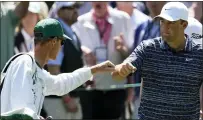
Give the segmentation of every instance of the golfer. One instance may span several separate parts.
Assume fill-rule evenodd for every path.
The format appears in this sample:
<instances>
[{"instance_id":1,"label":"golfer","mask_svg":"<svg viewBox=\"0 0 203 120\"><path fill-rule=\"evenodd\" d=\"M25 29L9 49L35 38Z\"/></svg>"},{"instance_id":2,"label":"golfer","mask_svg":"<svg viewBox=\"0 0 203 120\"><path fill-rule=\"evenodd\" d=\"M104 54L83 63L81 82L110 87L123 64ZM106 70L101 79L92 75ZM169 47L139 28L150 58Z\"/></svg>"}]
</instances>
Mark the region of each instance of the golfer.
<instances>
[{"instance_id":1,"label":"golfer","mask_svg":"<svg viewBox=\"0 0 203 120\"><path fill-rule=\"evenodd\" d=\"M61 96L66 94L72 90L78 87L90 79L93 74L100 72L110 72L114 70L114 66L111 62L107 61L97 65L91 67L83 68L77 70L72 73L66 73L60 74L56 76L52 75L43 69L44 65L46 64L48 60L52 59L56 59L56 57L64 40L69 38L63 34L63 30L60 24L57 20L48 18L40 21L37 23L34 29L34 33L35 37L34 41L35 45L34 52L30 52L26 54L20 55L13 60L10 64L5 72L6 66L4 69L1 76L3 85L1 93L1 114L7 112L19 110L20 111L29 109L29 112L22 112L28 114L35 119L40 119L40 113L45 96L52 95L56 95Z\"/></svg>"},{"instance_id":2,"label":"golfer","mask_svg":"<svg viewBox=\"0 0 203 120\"><path fill-rule=\"evenodd\" d=\"M140 71L143 79L143 85L142 92L141 101L138 114L140 120L198 120L200 116L200 87L203 82L203 52L202 43L197 43L192 40L186 35L184 33L185 28L187 27L188 21L188 10L186 6L182 3L178 2L168 2L162 9L161 14L154 18L160 20L160 25L161 37L143 41L132 53L124 62L120 64L115 66L115 71L111 73L114 79L119 80L127 76L131 73L135 71Z\"/></svg>"}]
</instances>

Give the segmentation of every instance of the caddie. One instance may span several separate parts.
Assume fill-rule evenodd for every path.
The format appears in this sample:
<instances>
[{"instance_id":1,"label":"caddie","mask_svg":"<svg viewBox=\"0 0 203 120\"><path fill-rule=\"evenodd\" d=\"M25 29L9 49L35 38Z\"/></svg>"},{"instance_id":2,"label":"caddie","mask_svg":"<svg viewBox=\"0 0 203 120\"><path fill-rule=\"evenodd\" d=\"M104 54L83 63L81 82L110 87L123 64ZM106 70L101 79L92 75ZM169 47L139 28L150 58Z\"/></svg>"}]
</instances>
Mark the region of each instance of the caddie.
<instances>
[{"instance_id":1,"label":"caddie","mask_svg":"<svg viewBox=\"0 0 203 120\"><path fill-rule=\"evenodd\" d=\"M91 78L93 74L103 72L111 72L114 70L114 66L111 62L107 61L96 65L91 67L81 68L71 73L65 73L57 75L52 75L43 68L47 61L51 59L55 59L59 51L61 46L66 39L70 39L69 37L65 36L62 28L59 22L54 19L49 18L42 20L37 23L34 29L34 41L35 45L34 50L28 53L23 54L19 55L19 54L11 58L8 63L4 68L2 72L1 81L1 85L3 85L1 93L1 115L6 112L13 111L20 109L28 109L32 112L25 112L35 119L40 119L40 113L45 96L52 95L56 95L61 96L69 92L78 87L84 83Z\"/></svg>"}]
</instances>

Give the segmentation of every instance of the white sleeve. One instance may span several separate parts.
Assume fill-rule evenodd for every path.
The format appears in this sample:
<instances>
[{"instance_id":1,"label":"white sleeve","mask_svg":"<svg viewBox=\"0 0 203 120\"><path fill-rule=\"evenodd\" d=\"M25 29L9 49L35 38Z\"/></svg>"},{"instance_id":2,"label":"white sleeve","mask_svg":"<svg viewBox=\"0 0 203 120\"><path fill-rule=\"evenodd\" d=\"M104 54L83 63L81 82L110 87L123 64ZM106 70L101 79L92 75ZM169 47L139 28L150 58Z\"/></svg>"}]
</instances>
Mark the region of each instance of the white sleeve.
<instances>
[{"instance_id":1,"label":"white sleeve","mask_svg":"<svg viewBox=\"0 0 203 120\"><path fill-rule=\"evenodd\" d=\"M46 96L51 95L56 95L61 96L66 94L75 89L90 79L92 75L90 68L81 68L71 73L64 73L57 75L51 75L50 73L46 72L46 75L47 77L45 81L45 88L44 93Z\"/></svg>"},{"instance_id":2,"label":"white sleeve","mask_svg":"<svg viewBox=\"0 0 203 120\"><path fill-rule=\"evenodd\" d=\"M16 61L14 66L13 64L12 71L12 78L8 80L11 80L10 103L11 110L14 110L22 108L26 108L30 109L35 112L36 110L34 103L34 95L32 91L32 75L31 77L32 69L32 59L27 54L26 56L22 55L25 57L19 57L17 62ZM35 115L32 116L37 116L37 114L35 113L31 113Z\"/></svg>"}]
</instances>

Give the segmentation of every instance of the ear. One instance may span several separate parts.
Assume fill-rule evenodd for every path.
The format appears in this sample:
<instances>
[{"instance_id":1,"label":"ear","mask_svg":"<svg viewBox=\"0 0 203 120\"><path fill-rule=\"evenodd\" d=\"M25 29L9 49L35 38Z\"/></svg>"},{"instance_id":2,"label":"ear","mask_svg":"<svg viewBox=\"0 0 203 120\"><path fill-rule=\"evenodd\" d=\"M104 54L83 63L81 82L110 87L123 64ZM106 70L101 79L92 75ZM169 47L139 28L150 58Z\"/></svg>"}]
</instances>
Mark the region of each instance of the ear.
<instances>
[{"instance_id":1,"label":"ear","mask_svg":"<svg viewBox=\"0 0 203 120\"><path fill-rule=\"evenodd\" d=\"M188 25L188 22L184 21L183 20L182 25L185 30Z\"/></svg>"},{"instance_id":2,"label":"ear","mask_svg":"<svg viewBox=\"0 0 203 120\"><path fill-rule=\"evenodd\" d=\"M57 42L57 38L56 37L51 40L52 46L56 46L55 45Z\"/></svg>"}]
</instances>

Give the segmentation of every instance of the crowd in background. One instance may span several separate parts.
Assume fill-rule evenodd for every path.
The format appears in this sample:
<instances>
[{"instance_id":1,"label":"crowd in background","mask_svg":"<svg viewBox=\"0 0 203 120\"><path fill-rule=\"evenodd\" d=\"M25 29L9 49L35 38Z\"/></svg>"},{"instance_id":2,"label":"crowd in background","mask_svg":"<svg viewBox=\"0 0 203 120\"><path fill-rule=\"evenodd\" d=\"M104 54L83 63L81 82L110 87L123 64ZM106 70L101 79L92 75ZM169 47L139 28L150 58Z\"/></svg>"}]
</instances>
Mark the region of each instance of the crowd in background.
<instances>
[{"instance_id":1,"label":"crowd in background","mask_svg":"<svg viewBox=\"0 0 203 120\"><path fill-rule=\"evenodd\" d=\"M51 74L55 74L71 72L81 67L94 65L108 59L115 64L120 64L132 51L141 41L154 38L160 36L160 27L158 22L153 21L153 17L157 16L166 2L153 1L149 2L1 2L1 32L0 49L1 49L0 65L1 71L10 57L17 53L31 51L34 47L34 27L37 22L48 17L56 19L60 22L64 30L64 33L72 39L71 41L66 41L57 56L56 60L50 60L45 69L49 71ZM140 87L132 88L111 89L109 86L114 85L123 85L127 83L141 83L141 76L138 71L137 73L121 81L114 81L109 73L105 73L96 75L90 80L72 92L62 97L54 96L50 96L46 97L41 115L45 118L50 115L54 118L63 119L116 119L120 118L133 119L139 118L137 112L139 107L140 99ZM202 10L202 2L183 2L188 8L191 21L192 30L186 31L189 34L193 32L202 37L202 25L203 21ZM197 39L189 35L192 38L198 42L202 42L202 39ZM93 88L93 90L89 90L89 88Z\"/></svg>"}]
</instances>

